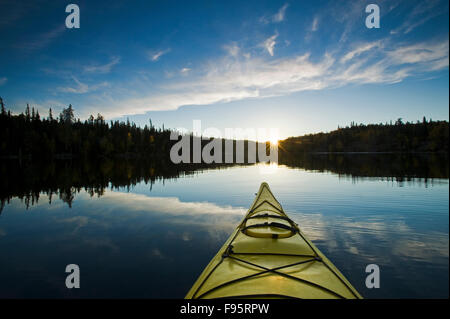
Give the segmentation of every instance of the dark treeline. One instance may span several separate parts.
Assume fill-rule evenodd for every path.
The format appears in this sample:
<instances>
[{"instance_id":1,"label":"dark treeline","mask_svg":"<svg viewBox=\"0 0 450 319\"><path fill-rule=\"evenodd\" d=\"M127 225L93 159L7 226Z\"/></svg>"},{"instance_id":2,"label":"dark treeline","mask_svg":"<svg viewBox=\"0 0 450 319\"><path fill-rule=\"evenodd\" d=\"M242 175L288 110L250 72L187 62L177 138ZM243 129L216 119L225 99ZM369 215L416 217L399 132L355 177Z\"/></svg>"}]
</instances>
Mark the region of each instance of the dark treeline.
<instances>
[{"instance_id":1,"label":"dark treeline","mask_svg":"<svg viewBox=\"0 0 450 319\"><path fill-rule=\"evenodd\" d=\"M50 108L47 117L41 117L40 113L27 105L24 113L13 115L5 107L0 97L0 158L16 158L37 161L45 161L57 158L78 158L91 160L101 158L141 158L163 162L170 162L170 150L177 141L170 139L171 131L163 128L156 129L150 122L142 128L133 123L114 121L106 122L99 113L95 118L91 116L83 122L76 118L71 104L61 112L58 117L54 117ZM355 124L326 133L321 133L289 138L279 142L279 161L290 161L302 153L313 152L397 152L401 153L424 152L448 152L449 134L449 123L445 121L435 121L424 119L415 123L403 123L400 118L394 123L362 125ZM190 162L193 160L193 142L196 138L201 141L201 149L211 141L190 135ZM244 146L245 162L247 162L250 143L254 143L258 149L262 147L268 149L268 144L245 141ZM236 162L236 150L237 142L233 140L233 158L232 162ZM222 141L222 162L225 162L225 145Z\"/></svg>"},{"instance_id":2,"label":"dark treeline","mask_svg":"<svg viewBox=\"0 0 450 319\"><path fill-rule=\"evenodd\" d=\"M99 113L95 119L91 114L89 119L83 122L75 119L74 110L71 105L63 110L58 117L54 117L51 108L47 117L41 117L40 113L27 105L25 112L18 115L12 115L10 111L6 110L0 98L1 109L0 118L0 154L4 157L31 157L35 160L47 159L57 157L77 157L86 158L121 155L140 154L144 153L149 157L154 158L163 157L169 153L170 131L163 129L156 129L151 123L143 128L137 127L134 123L118 121L107 123Z\"/></svg>"},{"instance_id":3,"label":"dark treeline","mask_svg":"<svg viewBox=\"0 0 450 319\"><path fill-rule=\"evenodd\" d=\"M134 123L115 121L106 122L100 113L97 117L91 116L83 122L75 118L73 107L70 105L61 112L58 117L54 117L52 110L50 108L47 116L43 117L34 108L27 105L25 112L18 115L12 115L5 107L0 97L0 158L14 158L38 161L45 161L53 159L66 159L77 158L93 160L100 158L142 158L164 162L170 162L170 149L179 140L170 140L171 130L163 128L155 128L149 119L149 124L141 128ZM193 162L193 145L195 139L200 140L201 149L211 141L190 134L190 161ZM244 162L248 162L248 149L249 143L255 143L257 147L267 148L265 144L259 144L254 142L244 141ZM225 163L225 140L221 140L222 148L222 162ZM233 163L236 158L236 141L233 141Z\"/></svg>"},{"instance_id":4,"label":"dark treeline","mask_svg":"<svg viewBox=\"0 0 450 319\"><path fill-rule=\"evenodd\" d=\"M353 123L349 127L342 128L326 133L311 134L299 137L292 137L285 140L280 143L280 147L281 151L290 155L301 152L405 152L448 152L449 138L449 121L436 121L428 120L424 117L422 121L418 121L414 123L407 122L403 123L402 119L398 119L395 123L360 125Z\"/></svg>"}]
</instances>

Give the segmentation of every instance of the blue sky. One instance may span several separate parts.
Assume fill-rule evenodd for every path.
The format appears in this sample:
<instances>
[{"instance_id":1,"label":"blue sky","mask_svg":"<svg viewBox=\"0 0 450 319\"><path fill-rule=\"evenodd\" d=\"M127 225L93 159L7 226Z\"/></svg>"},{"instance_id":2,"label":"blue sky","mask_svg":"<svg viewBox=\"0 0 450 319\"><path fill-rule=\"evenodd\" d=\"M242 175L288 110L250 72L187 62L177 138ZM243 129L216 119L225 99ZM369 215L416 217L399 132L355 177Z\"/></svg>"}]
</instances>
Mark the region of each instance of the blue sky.
<instances>
[{"instance_id":1,"label":"blue sky","mask_svg":"<svg viewBox=\"0 0 450 319\"><path fill-rule=\"evenodd\" d=\"M192 120L201 119L203 127L232 128L278 128L281 137L331 130L354 121L364 123L379 123L399 118L414 121L425 116L438 120L449 120L449 82L449 14L447 1L374 1L86 1L72 1L79 5L81 13L81 29L65 29L66 1L23 1L1 0L0 8L0 95L13 111L22 112L28 102L46 116L49 106L57 113L71 102L78 117L83 119L101 112L107 119L129 119L140 125L147 125L149 117L158 126L192 129ZM365 28L365 6L371 3L379 4L381 14L381 29Z\"/></svg>"}]
</instances>

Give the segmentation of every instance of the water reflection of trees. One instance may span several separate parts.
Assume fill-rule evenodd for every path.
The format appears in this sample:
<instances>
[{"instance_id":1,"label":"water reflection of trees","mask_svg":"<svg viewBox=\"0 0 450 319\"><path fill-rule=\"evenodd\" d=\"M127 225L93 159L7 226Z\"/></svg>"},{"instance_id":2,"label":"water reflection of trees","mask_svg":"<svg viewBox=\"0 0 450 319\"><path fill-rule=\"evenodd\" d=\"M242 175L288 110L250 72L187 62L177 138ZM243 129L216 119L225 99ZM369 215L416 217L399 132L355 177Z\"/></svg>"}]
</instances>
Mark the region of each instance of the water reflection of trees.
<instances>
[{"instance_id":1,"label":"water reflection of trees","mask_svg":"<svg viewBox=\"0 0 450 319\"><path fill-rule=\"evenodd\" d=\"M50 203L55 196L64 202L71 206L76 194L82 190L93 196L102 196L107 188L112 189L117 189L125 187L129 190L134 185L143 182L151 187L157 181L177 178L188 175L192 175L207 169L223 169L231 165L182 164L178 165L142 160L107 160L98 161L88 161L62 160L45 163L10 161L0 161L0 196L1 208L15 196L25 203L27 208L37 203L41 194L47 195Z\"/></svg>"},{"instance_id":2,"label":"water reflection of trees","mask_svg":"<svg viewBox=\"0 0 450 319\"><path fill-rule=\"evenodd\" d=\"M279 162L290 167L302 168L307 170L320 172L329 171L341 175L350 176L356 179L360 178L373 177L382 178L387 180L404 181L415 179L421 179L425 181L438 178L449 179L449 162L448 153L387 153L383 154L377 153L305 153L294 156L281 152L279 153Z\"/></svg>"},{"instance_id":3,"label":"water reflection of trees","mask_svg":"<svg viewBox=\"0 0 450 319\"><path fill-rule=\"evenodd\" d=\"M4 206L14 197L21 199L25 204L27 208L37 203L41 194L46 194L50 203L56 197L71 206L77 193L84 191L93 196L102 196L107 188L112 189L125 188L129 189L135 185L143 182L149 185L150 189L155 182L195 174L205 170L227 168L234 165L214 164L180 164L176 165L166 162L138 159L120 159L112 160L104 159L100 161L57 160L45 163L23 162L12 160L0 161L0 213ZM427 185L435 179L449 179L449 167L448 154L306 154L299 154L293 157L280 152L279 163L289 167L321 172L331 172L337 174L342 178L350 178L355 182L368 178L397 182L400 186L406 182L423 183Z\"/></svg>"}]
</instances>

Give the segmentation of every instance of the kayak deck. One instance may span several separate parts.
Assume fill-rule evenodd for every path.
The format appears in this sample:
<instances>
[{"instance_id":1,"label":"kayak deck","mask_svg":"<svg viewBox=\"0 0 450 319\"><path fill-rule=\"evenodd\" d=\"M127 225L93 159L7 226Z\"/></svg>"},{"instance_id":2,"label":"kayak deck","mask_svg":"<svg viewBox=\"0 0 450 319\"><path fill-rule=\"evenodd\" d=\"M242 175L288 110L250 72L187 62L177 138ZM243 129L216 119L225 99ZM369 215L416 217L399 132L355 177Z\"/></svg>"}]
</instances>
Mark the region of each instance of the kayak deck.
<instances>
[{"instance_id":1,"label":"kayak deck","mask_svg":"<svg viewBox=\"0 0 450 319\"><path fill-rule=\"evenodd\" d=\"M224 245L207 266L186 296L187 299L208 298L300 298L313 299L362 298L356 290L328 259L305 237L298 227L284 212L280 203L276 200L267 183L262 183L253 204L242 221Z\"/></svg>"}]
</instances>

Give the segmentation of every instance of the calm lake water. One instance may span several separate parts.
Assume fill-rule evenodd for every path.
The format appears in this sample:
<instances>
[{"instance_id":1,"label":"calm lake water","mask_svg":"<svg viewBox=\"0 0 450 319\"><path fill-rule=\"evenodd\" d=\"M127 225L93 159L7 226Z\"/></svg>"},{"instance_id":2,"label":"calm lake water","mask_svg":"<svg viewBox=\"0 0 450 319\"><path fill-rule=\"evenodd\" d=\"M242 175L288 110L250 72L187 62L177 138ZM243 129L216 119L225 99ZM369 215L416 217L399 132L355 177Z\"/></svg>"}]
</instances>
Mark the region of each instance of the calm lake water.
<instances>
[{"instance_id":1,"label":"calm lake water","mask_svg":"<svg viewBox=\"0 0 450 319\"><path fill-rule=\"evenodd\" d=\"M50 199L48 192L56 186L40 187L30 182L29 191L34 194L31 201L10 184L2 187L4 193L14 188L15 191L4 196L0 218L0 298L25 297L182 298L208 263L237 225L250 205L261 182L267 182L289 216L297 222L302 230L366 298L449 298L449 199L448 160L444 170L448 176L429 178L416 177L358 176L354 172L338 175L335 170L269 165L240 166L194 172L188 175L181 174L168 179L138 180L120 185L105 178L96 190L92 183L86 188L74 183L59 187L59 193ZM73 263L79 265L81 272L81 288L69 290L65 286L65 266ZM379 265L381 272L381 288L368 290L365 285L365 266L372 263ZM3 169L3 177L10 173ZM101 185L110 185L105 190Z\"/></svg>"}]
</instances>

